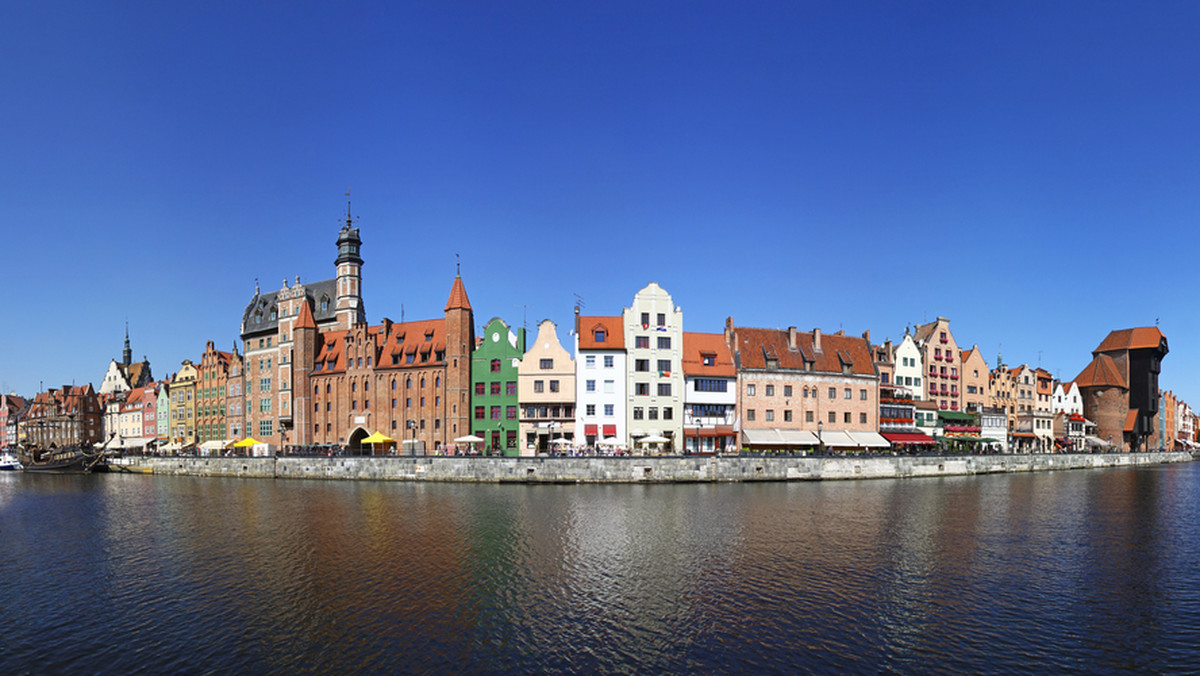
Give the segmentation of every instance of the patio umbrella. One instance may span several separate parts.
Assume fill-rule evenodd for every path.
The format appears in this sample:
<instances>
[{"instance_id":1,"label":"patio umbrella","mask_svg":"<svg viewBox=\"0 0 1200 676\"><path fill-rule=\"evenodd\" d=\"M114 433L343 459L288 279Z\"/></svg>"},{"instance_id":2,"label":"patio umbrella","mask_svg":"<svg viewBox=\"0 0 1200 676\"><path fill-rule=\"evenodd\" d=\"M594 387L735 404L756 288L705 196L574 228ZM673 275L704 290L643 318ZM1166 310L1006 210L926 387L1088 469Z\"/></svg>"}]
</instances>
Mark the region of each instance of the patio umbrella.
<instances>
[{"instance_id":1,"label":"patio umbrella","mask_svg":"<svg viewBox=\"0 0 1200 676\"><path fill-rule=\"evenodd\" d=\"M381 444L395 443L394 439L386 436L377 431L373 434L363 439L361 443L374 445Z\"/></svg>"},{"instance_id":2,"label":"patio umbrella","mask_svg":"<svg viewBox=\"0 0 1200 676\"><path fill-rule=\"evenodd\" d=\"M640 439L638 443L645 444L649 444L664 443L670 440L666 438L658 435L651 436L647 436Z\"/></svg>"},{"instance_id":3,"label":"patio umbrella","mask_svg":"<svg viewBox=\"0 0 1200 676\"><path fill-rule=\"evenodd\" d=\"M246 438L233 444L233 447L242 448L250 447L263 443L251 437Z\"/></svg>"}]
</instances>

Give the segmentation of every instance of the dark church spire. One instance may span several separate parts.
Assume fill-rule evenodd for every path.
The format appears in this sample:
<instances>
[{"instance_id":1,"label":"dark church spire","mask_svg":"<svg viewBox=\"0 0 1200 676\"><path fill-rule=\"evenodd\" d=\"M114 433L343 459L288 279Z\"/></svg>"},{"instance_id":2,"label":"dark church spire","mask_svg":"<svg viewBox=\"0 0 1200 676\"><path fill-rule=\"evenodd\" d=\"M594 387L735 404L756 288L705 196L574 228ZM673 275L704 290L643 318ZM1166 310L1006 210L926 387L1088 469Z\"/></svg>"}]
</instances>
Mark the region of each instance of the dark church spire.
<instances>
[{"instance_id":1,"label":"dark church spire","mask_svg":"<svg viewBox=\"0 0 1200 676\"><path fill-rule=\"evenodd\" d=\"M132 353L130 343L128 327L128 323L126 320L124 348L122 354L122 361L123 365L128 366L132 363Z\"/></svg>"}]
</instances>

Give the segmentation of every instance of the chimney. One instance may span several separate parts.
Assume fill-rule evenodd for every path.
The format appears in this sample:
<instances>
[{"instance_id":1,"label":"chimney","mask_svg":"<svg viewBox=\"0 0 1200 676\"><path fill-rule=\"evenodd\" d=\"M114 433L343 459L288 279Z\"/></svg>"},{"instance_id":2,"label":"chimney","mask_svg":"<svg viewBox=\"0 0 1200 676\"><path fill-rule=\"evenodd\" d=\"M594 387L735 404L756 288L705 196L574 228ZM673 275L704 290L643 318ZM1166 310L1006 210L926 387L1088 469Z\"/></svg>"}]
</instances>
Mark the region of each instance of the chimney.
<instances>
[{"instance_id":1,"label":"chimney","mask_svg":"<svg viewBox=\"0 0 1200 676\"><path fill-rule=\"evenodd\" d=\"M796 337L797 337L797 331L795 326L790 326L788 329L788 346L790 351L795 351L798 349Z\"/></svg>"},{"instance_id":2,"label":"chimney","mask_svg":"<svg viewBox=\"0 0 1200 676\"><path fill-rule=\"evenodd\" d=\"M734 325L732 316L728 316L725 323L724 332L724 339L727 346L734 348L733 342L734 338Z\"/></svg>"},{"instance_id":3,"label":"chimney","mask_svg":"<svg viewBox=\"0 0 1200 676\"><path fill-rule=\"evenodd\" d=\"M813 333L813 347L814 351L818 353L822 352L821 339L821 332L819 328L814 328Z\"/></svg>"},{"instance_id":4,"label":"chimney","mask_svg":"<svg viewBox=\"0 0 1200 676\"><path fill-rule=\"evenodd\" d=\"M385 317L382 320L382 329L381 333L384 339L384 343L390 336L393 323L389 318Z\"/></svg>"},{"instance_id":5,"label":"chimney","mask_svg":"<svg viewBox=\"0 0 1200 676\"><path fill-rule=\"evenodd\" d=\"M870 331L869 329L865 331L864 331L862 335L862 337L866 342L870 343Z\"/></svg>"}]
</instances>

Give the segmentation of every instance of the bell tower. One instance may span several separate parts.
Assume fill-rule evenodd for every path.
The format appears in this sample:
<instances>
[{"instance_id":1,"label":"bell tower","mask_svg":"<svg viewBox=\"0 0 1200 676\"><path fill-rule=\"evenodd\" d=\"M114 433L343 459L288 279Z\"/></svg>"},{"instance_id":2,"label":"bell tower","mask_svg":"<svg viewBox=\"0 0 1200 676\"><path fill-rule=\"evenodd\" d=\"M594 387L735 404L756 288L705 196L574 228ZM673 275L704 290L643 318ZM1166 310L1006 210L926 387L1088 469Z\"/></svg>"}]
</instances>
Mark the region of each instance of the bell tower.
<instances>
[{"instance_id":1,"label":"bell tower","mask_svg":"<svg viewBox=\"0 0 1200 676\"><path fill-rule=\"evenodd\" d=\"M357 324L366 322L365 312L362 301L361 286L361 268L363 261L360 255L361 241L358 228L354 227L348 199L345 224L341 229L337 240L338 256L335 262L337 271L336 284L336 316L339 329L347 329Z\"/></svg>"}]
</instances>

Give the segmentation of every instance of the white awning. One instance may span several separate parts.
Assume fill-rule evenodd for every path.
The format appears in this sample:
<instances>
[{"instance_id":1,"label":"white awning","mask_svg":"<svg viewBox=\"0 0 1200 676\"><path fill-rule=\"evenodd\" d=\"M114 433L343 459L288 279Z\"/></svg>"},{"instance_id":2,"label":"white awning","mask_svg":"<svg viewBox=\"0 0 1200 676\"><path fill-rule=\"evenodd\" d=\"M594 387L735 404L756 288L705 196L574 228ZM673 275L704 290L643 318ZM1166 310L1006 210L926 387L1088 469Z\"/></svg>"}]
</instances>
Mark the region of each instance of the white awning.
<instances>
[{"instance_id":1,"label":"white awning","mask_svg":"<svg viewBox=\"0 0 1200 676\"><path fill-rule=\"evenodd\" d=\"M859 431L847 432L861 447L868 448L889 448L891 444L883 437L879 434L874 432Z\"/></svg>"},{"instance_id":2,"label":"white awning","mask_svg":"<svg viewBox=\"0 0 1200 676\"><path fill-rule=\"evenodd\" d=\"M219 450L224 448L236 440L211 440L202 443L199 447L200 450L208 451Z\"/></svg>"},{"instance_id":3,"label":"white awning","mask_svg":"<svg viewBox=\"0 0 1200 676\"><path fill-rule=\"evenodd\" d=\"M802 430L789 430L772 428L770 429L743 429L742 433L746 444L752 446L817 446L817 438L813 433Z\"/></svg>"},{"instance_id":4,"label":"white awning","mask_svg":"<svg viewBox=\"0 0 1200 676\"><path fill-rule=\"evenodd\" d=\"M832 430L823 432L820 436L820 440L823 445L827 447L848 448L860 447L860 444L846 432L842 431Z\"/></svg>"}]
</instances>

